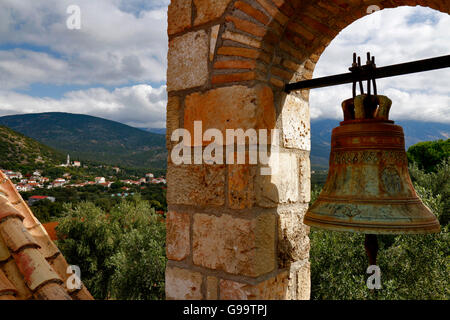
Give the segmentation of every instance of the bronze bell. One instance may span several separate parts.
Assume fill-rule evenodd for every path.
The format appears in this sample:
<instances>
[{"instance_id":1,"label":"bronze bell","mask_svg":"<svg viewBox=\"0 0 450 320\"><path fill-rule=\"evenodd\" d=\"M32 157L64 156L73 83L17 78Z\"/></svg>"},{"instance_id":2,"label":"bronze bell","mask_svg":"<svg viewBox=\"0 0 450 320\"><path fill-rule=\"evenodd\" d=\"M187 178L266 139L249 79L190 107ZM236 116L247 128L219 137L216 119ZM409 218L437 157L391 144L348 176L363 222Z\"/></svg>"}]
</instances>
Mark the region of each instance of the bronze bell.
<instances>
[{"instance_id":1,"label":"bronze bell","mask_svg":"<svg viewBox=\"0 0 450 320\"><path fill-rule=\"evenodd\" d=\"M359 232L370 234L411 234L440 232L440 226L436 216L423 203L417 195L409 176L403 129L388 119L392 101L383 95L363 95L343 101L344 121L332 131L331 148L328 176L324 187L317 200L309 209L304 219L304 223L311 226L329 230Z\"/></svg>"}]
</instances>

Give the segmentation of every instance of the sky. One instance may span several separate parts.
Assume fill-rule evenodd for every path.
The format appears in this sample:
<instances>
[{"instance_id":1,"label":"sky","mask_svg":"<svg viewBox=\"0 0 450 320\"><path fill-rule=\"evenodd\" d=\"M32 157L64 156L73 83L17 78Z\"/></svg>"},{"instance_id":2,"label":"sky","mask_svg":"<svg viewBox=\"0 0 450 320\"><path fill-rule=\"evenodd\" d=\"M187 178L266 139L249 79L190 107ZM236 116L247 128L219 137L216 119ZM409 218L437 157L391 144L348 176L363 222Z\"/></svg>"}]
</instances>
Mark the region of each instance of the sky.
<instances>
[{"instance_id":1,"label":"sky","mask_svg":"<svg viewBox=\"0 0 450 320\"><path fill-rule=\"evenodd\" d=\"M170 0L1 0L0 5L0 116L23 113L48 112L56 111L87 114L121 122L132 126L144 128L161 128L165 127L167 48L167 6ZM348 71L353 51L364 57L367 50L376 56L378 66L382 66L449 54L450 48L450 16L422 7L402 7L376 12L358 20L342 31L325 50L316 67L314 78ZM450 68L442 70L378 80L378 92L393 99L391 119L433 121L450 124ZM312 90L310 100L312 119L329 118L341 119L340 103L351 96L351 84ZM69 30L66 25L68 5L77 4L81 10L81 30Z\"/></svg>"}]
</instances>

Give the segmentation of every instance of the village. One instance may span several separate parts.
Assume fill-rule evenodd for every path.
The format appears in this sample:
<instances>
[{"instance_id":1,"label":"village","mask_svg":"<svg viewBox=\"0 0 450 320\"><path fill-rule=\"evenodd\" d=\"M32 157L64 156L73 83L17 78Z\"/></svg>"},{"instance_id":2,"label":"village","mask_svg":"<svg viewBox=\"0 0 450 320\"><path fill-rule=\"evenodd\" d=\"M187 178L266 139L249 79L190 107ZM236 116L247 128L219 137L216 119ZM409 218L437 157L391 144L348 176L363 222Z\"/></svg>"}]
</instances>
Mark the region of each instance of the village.
<instances>
[{"instance_id":1,"label":"village","mask_svg":"<svg viewBox=\"0 0 450 320\"><path fill-rule=\"evenodd\" d=\"M82 182L76 181L71 181L72 177L70 173L65 173L60 177L51 180L50 178L43 176L41 170L34 170L32 174L23 174L19 171L14 171L6 169L0 169L5 175L9 179L14 183L14 185L19 192L26 192L33 191L37 189L68 188L77 188L95 185L100 185L106 188L110 188L113 183L121 181L120 182L126 185L135 185L139 186L142 184L166 184L166 179L163 177L156 178L153 173L146 173L144 177L131 179L114 179L114 176L110 176L106 178L102 176L96 177L92 180L87 180ZM81 167L81 161L70 161L70 157L68 154L66 163L59 165L59 167ZM121 169L118 167L111 167L118 174ZM87 168L87 164L82 167ZM124 191L128 188L124 187Z\"/></svg>"}]
</instances>

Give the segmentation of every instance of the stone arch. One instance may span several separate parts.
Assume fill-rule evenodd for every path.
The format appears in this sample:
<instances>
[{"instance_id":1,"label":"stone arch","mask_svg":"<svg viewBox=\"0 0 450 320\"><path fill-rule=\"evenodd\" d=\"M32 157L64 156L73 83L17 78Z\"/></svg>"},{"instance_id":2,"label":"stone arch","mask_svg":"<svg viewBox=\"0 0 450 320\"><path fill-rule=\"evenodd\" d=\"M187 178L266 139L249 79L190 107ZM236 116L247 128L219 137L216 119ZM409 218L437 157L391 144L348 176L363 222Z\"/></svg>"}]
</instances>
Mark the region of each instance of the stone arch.
<instances>
[{"instance_id":1,"label":"stone arch","mask_svg":"<svg viewBox=\"0 0 450 320\"><path fill-rule=\"evenodd\" d=\"M167 246L166 293L168 299L309 299L310 292L308 228L301 223L310 201L310 167L309 162L310 140L308 90L287 95L282 92L285 83L312 78L315 65L324 49L338 33L348 25L367 14L368 5L378 5L381 9L407 5L427 6L445 13L450 13L450 4L444 0L323 0L319 1L291 0L172 0L168 12L169 46L167 80L168 99L167 112L167 144L169 151L167 180L168 184ZM261 174L262 164L193 164L175 165L169 155L176 144L170 138L175 129L183 128L194 135L194 121L202 121L202 130L215 128L224 133L226 129L280 129L280 155L274 172L267 176ZM203 141L189 141L188 145L193 154L205 147Z\"/></svg>"}]
</instances>

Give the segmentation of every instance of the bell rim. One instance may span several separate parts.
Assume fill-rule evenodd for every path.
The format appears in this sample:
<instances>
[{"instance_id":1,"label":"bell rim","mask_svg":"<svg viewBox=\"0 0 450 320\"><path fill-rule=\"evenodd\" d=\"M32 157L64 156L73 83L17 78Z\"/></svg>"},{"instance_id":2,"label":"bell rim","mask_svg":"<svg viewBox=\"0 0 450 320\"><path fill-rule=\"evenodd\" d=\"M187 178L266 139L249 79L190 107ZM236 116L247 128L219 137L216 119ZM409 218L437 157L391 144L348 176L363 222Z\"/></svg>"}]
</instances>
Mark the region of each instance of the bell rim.
<instances>
[{"instance_id":1,"label":"bell rim","mask_svg":"<svg viewBox=\"0 0 450 320\"><path fill-rule=\"evenodd\" d=\"M414 197L394 198L396 199L389 198L385 198L375 199L370 197L362 198L355 198L351 196L338 196L340 197L332 196L319 196L319 198L314 202L313 206L315 207L321 204L331 203L348 204L354 204L367 205L380 204L385 201L389 201L389 205L424 205L422 200L416 196Z\"/></svg>"},{"instance_id":2,"label":"bell rim","mask_svg":"<svg viewBox=\"0 0 450 320\"><path fill-rule=\"evenodd\" d=\"M378 201L367 203L363 200L352 199L354 201L331 201L333 202L323 201L320 197L307 211L304 218L304 224L323 229L338 231L345 231L378 234L415 234L438 233L442 229L437 218L427 206L422 202L420 198L416 197L401 201L389 201L388 205L394 208L399 207L412 205L421 207L422 216L406 216L390 217L389 220L375 219L372 220L358 215L346 217L338 216L328 213L322 213L320 207L331 203L345 205L356 205L359 209L364 208L369 211L374 213L373 218L378 217L375 213L379 206L384 206L388 204L384 201Z\"/></svg>"},{"instance_id":3,"label":"bell rim","mask_svg":"<svg viewBox=\"0 0 450 320\"><path fill-rule=\"evenodd\" d=\"M303 222L304 224L309 226L332 231L347 232L370 234L423 234L438 233L441 231L441 227L437 219L428 223L424 222L420 223L396 224L392 222L388 224L374 223L370 223L335 221L329 221L309 216L305 216Z\"/></svg>"}]
</instances>

